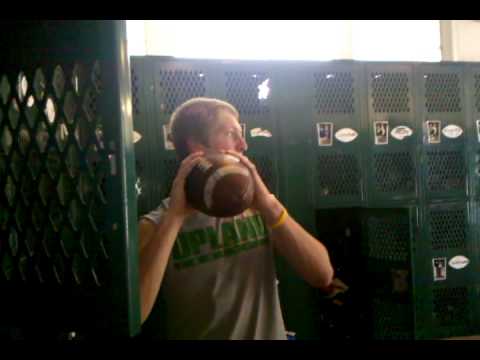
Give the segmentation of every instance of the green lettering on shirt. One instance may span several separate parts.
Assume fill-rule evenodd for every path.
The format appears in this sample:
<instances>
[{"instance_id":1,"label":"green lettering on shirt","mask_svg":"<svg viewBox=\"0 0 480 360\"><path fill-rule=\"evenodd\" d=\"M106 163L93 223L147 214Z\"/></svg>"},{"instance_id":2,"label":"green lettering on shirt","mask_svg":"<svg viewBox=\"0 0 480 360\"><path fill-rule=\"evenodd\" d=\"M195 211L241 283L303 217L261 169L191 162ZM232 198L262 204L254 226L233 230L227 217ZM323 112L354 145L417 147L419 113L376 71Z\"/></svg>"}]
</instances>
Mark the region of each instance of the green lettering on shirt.
<instances>
[{"instance_id":1,"label":"green lettering on shirt","mask_svg":"<svg viewBox=\"0 0 480 360\"><path fill-rule=\"evenodd\" d=\"M192 255L189 238L190 237L189 233L180 233L174 245L172 253L174 261L175 260L179 260L187 258L191 256Z\"/></svg>"},{"instance_id":2,"label":"green lettering on shirt","mask_svg":"<svg viewBox=\"0 0 480 360\"><path fill-rule=\"evenodd\" d=\"M224 248L229 248L236 245L239 241L241 239L238 239L233 223L229 222L230 223L223 223L222 226L223 240L223 244Z\"/></svg>"},{"instance_id":3,"label":"green lettering on shirt","mask_svg":"<svg viewBox=\"0 0 480 360\"><path fill-rule=\"evenodd\" d=\"M220 258L234 255L268 243L267 231L259 214L245 218L235 220L235 224L232 222L226 222L222 224L221 228L223 240L223 245L219 240L219 235L214 227L209 227L186 232L180 233L174 246L172 254L174 267L179 270L216 260Z\"/></svg>"}]
</instances>

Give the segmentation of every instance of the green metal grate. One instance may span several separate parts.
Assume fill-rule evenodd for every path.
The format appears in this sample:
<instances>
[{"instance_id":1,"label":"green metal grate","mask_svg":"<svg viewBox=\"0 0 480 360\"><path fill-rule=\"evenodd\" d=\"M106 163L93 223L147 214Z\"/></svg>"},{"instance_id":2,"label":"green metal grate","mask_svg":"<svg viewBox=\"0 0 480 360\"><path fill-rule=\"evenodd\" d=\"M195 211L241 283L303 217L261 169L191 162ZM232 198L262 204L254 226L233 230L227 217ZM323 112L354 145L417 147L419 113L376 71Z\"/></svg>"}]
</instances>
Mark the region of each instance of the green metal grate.
<instances>
[{"instance_id":1,"label":"green metal grate","mask_svg":"<svg viewBox=\"0 0 480 360\"><path fill-rule=\"evenodd\" d=\"M205 75L202 71L174 70L161 70L159 80L159 89L164 92L164 97L160 106L160 111L163 113L169 114L173 112L175 108L185 101L193 97L204 96L206 91L205 84Z\"/></svg>"},{"instance_id":2,"label":"green metal grate","mask_svg":"<svg viewBox=\"0 0 480 360\"><path fill-rule=\"evenodd\" d=\"M380 298L374 298L372 302L373 315L372 313L374 339L379 340L413 340L413 325L411 319L413 319L411 306L409 304L397 303Z\"/></svg>"},{"instance_id":3,"label":"green metal grate","mask_svg":"<svg viewBox=\"0 0 480 360\"><path fill-rule=\"evenodd\" d=\"M269 75L263 72L247 72L235 71L233 72L226 72L225 77L226 99L236 107L241 115L252 115L265 114L269 112L269 109L261 95L259 87L264 86L270 87Z\"/></svg>"},{"instance_id":4,"label":"green metal grate","mask_svg":"<svg viewBox=\"0 0 480 360\"><path fill-rule=\"evenodd\" d=\"M368 256L376 259L392 261L400 261L404 262L408 260L410 251L409 248L410 234L408 217L395 216L387 217L375 217L373 216L368 219Z\"/></svg>"},{"instance_id":5,"label":"green metal grate","mask_svg":"<svg viewBox=\"0 0 480 360\"><path fill-rule=\"evenodd\" d=\"M249 158L255 164L259 174L267 186L270 191L274 193L276 192L278 180L275 176L276 172L274 168L274 162L271 156L265 155L254 155Z\"/></svg>"},{"instance_id":6,"label":"green metal grate","mask_svg":"<svg viewBox=\"0 0 480 360\"><path fill-rule=\"evenodd\" d=\"M464 326L469 323L468 291L466 287L448 287L440 288L433 289L433 320L435 325L440 326Z\"/></svg>"},{"instance_id":7,"label":"green metal grate","mask_svg":"<svg viewBox=\"0 0 480 360\"><path fill-rule=\"evenodd\" d=\"M415 171L413 155L408 152L402 152L398 153L380 153L374 154L374 165L375 187L378 191L385 193L412 193L415 189Z\"/></svg>"},{"instance_id":8,"label":"green metal grate","mask_svg":"<svg viewBox=\"0 0 480 360\"><path fill-rule=\"evenodd\" d=\"M2 213L11 215L4 215L1 228L8 241L0 246L0 256L4 281L19 281L28 283L87 284L100 286L107 281L106 274L99 270L99 262L110 261L103 236L106 207L104 184L109 165L102 134L103 119L98 116L96 107L97 97L102 94L101 70L98 61L92 65L76 64L72 67L62 64L55 67L50 75L46 69L38 68L31 74L20 72L15 76L4 74L0 83L1 111L0 133L2 168L0 200ZM95 245L85 246L86 237Z\"/></svg>"},{"instance_id":9,"label":"green metal grate","mask_svg":"<svg viewBox=\"0 0 480 360\"><path fill-rule=\"evenodd\" d=\"M466 247L466 239L467 217L466 210L456 208L450 209L433 207L429 209L430 225L430 236L432 240L432 246L433 250L443 250L459 248L462 249Z\"/></svg>"},{"instance_id":10,"label":"green metal grate","mask_svg":"<svg viewBox=\"0 0 480 360\"><path fill-rule=\"evenodd\" d=\"M448 112L446 113L457 112L462 112L460 93L460 79L458 74L452 73L424 73L425 87L425 105L427 112L431 113Z\"/></svg>"},{"instance_id":11,"label":"green metal grate","mask_svg":"<svg viewBox=\"0 0 480 360\"><path fill-rule=\"evenodd\" d=\"M323 72L314 74L315 102L315 107L318 113L322 113L331 114L335 113L352 114L355 112L354 103L354 78L351 72Z\"/></svg>"},{"instance_id":12,"label":"green metal grate","mask_svg":"<svg viewBox=\"0 0 480 360\"><path fill-rule=\"evenodd\" d=\"M411 107L409 99L408 74L404 73L395 73L375 72L370 74L370 86L372 90L372 105L375 113L401 113L410 112Z\"/></svg>"},{"instance_id":13,"label":"green metal grate","mask_svg":"<svg viewBox=\"0 0 480 360\"><path fill-rule=\"evenodd\" d=\"M463 151L450 150L445 150L441 151L429 151L426 153L427 167L427 190L437 192L443 191L460 190L465 189L466 172Z\"/></svg>"},{"instance_id":14,"label":"green metal grate","mask_svg":"<svg viewBox=\"0 0 480 360\"><path fill-rule=\"evenodd\" d=\"M327 154L318 156L316 169L317 169L317 186L320 196L356 196L360 195L361 188L360 183L360 170L357 157L352 154Z\"/></svg>"},{"instance_id":15,"label":"green metal grate","mask_svg":"<svg viewBox=\"0 0 480 360\"><path fill-rule=\"evenodd\" d=\"M474 78L474 100L476 112L480 112L480 74L475 74L473 78Z\"/></svg>"}]
</instances>

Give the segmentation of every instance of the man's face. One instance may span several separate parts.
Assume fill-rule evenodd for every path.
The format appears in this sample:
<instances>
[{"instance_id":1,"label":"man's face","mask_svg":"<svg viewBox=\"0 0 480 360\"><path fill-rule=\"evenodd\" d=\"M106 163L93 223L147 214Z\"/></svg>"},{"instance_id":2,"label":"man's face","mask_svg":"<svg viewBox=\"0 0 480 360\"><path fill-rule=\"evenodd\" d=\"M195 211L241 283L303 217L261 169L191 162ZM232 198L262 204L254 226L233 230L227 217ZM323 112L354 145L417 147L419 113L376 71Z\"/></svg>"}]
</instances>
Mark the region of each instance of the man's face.
<instances>
[{"instance_id":1,"label":"man's face","mask_svg":"<svg viewBox=\"0 0 480 360\"><path fill-rule=\"evenodd\" d=\"M219 151L223 150L225 151L232 150L241 153L247 150L248 147L242 133L242 129L236 117L227 110L219 110L218 117L209 134L208 141L209 148Z\"/></svg>"}]
</instances>

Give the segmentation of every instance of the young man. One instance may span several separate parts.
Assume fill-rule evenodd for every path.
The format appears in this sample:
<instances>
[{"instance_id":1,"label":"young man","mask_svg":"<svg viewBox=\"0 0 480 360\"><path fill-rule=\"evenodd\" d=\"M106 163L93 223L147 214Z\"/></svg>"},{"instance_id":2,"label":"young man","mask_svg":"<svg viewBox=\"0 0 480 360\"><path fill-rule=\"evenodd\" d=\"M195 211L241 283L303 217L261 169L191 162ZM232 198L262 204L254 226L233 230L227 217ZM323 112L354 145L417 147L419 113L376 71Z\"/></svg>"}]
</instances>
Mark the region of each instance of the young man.
<instances>
[{"instance_id":1,"label":"young man","mask_svg":"<svg viewBox=\"0 0 480 360\"><path fill-rule=\"evenodd\" d=\"M167 311L167 337L173 339L286 339L285 329L281 312L276 282L273 251L278 251L303 278L314 287L327 288L332 281L333 271L326 248L295 221L280 202L268 189L260 177L254 165L242 153L248 149L243 137L237 110L230 103L210 98L194 98L179 106L172 116L170 122L172 137L178 156L183 159L171 189L170 197L164 200L157 209L142 217L140 221L140 278L142 323L149 316L161 286L165 296ZM207 149L234 154L250 169L255 181L255 194L252 208L233 218L214 218L194 210L187 204L184 187L186 177Z\"/></svg>"}]
</instances>

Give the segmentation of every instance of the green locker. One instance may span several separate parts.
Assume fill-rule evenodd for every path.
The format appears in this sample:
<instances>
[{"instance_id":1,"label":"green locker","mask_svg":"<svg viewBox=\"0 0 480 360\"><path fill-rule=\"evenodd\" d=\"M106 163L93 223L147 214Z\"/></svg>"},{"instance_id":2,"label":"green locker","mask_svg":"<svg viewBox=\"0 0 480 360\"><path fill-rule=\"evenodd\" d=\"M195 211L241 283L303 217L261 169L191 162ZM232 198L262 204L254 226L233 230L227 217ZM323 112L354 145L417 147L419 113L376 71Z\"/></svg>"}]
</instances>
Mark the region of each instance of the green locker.
<instances>
[{"instance_id":1,"label":"green locker","mask_svg":"<svg viewBox=\"0 0 480 360\"><path fill-rule=\"evenodd\" d=\"M56 339L126 337L137 335L140 325L136 231L133 152L131 133L131 116L129 112L130 88L125 25L123 21L9 21L0 23L3 53L0 63L0 220L0 240L1 336L6 338L31 339Z\"/></svg>"},{"instance_id":2,"label":"green locker","mask_svg":"<svg viewBox=\"0 0 480 360\"><path fill-rule=\"evenodd\" d=\"M364 155L361 150L364 145L365 135L364 112L365 94L362 90L364 81L363 64L356 62L318 64L308 67L310 80L306 85L312 91L308 95L311 102L310 107L312 113L309 125L313 136L311 140L314 154L312 166L313 172L313 195L316 208L351 206L360 206L365 199L363 163L365 162Z\"/></svg>"},{"instance_id":3,"label":"green locker","mask_svg":"<svg viewBox=\"0 0 480 360\"><path fill-rule=\"evenodd\" d=\"M417 338L434 338L472 334L474 330L475 310L478 301L476 285L476 267L474 233L471 223L470 209L465 201L457 202L444 202L436 204L430 204L423 207L423 230L421 235L422 243L418 245L416 276L416 296L415 303L417 311ZM466 257L470 263L459 267L451 263L460 256Z\"/></svg>"},{"instance_id":4,"label":"green locker","mask_svg":"<svg viewBox=\"0 0 480 360\"><path fill-rule=\"evenodd\" d=\"M362 246L362 254L365 259L366 268L364 282L366 308L367 316L366 327L369 331L369 336L374 339L389 340L409 340L414 339L414 278L415 268L412 260L412 255L417 234L418 209L414 206L409 207L365 209L362 214L362 228L364 236Z\"/></svg>"},{"instance_id":5,"label":"green locker","mask_svg":"<svg viewBox=\"0 0 480 360\"><path fill-rule=\"evenodd\" d=\"M478 332L479 313L477 304L479 285L474 272L478 265L478 194L479 108L480 80L478 66L455 63L384 63L345 61L325 62L270 62L193 60L148 57L133 59L133 71L144 83L137 87L154 99L143 99L144 114L135 117L135 129L146 132L137 144L137 164L144 164L144 190L138 199L143 212L157 205L152 203L166 196L176 166L173 151L165 149L163 127L175 106L192 96L215 96L230 101L239 108L249 147L247 154L256 162L265 180L302 225L321 239L328 246L338 276L350 286L350 305L342 309L356 321L345 325L344 337L386 339L438 338ZM319 292L309 288L279 259L280 290L287 327L301 338L329 337L319 325L323 318ZM259 92L266 87L271 91L265 99Z\"/></svg>"},{"instance_id":6,"label":"green locker","mask_svg":"<svg viewBox=\"0 0 480 360\"><path fill-rule=\"evenodd\" d=\"M466 167L465 150L466 142L465 138L466 118L465 98L464 67L460 64L424 64L418 65L416 69L417 97L417 106L419 126L422 130L421 170L423 185L422 197L427 201L452 198L464 198L466 194Z\"/></svg>"},{"instance_id":7,"label":"green locker","mask_svg":"<svg viewBox=\"0 0 480 360\"><path fill-rule=\"evenodd\" d=\"M366 74L368 93L368 148L367 177L368 185L366 189L369 204L377 204L383 202L401 202L417 200L418 189L417 162L417 145L418 131L415 123L415 106L413 92L413 65L404 63L396 64L368 63L366 67Z\"/></svg>"}]
</instances>

